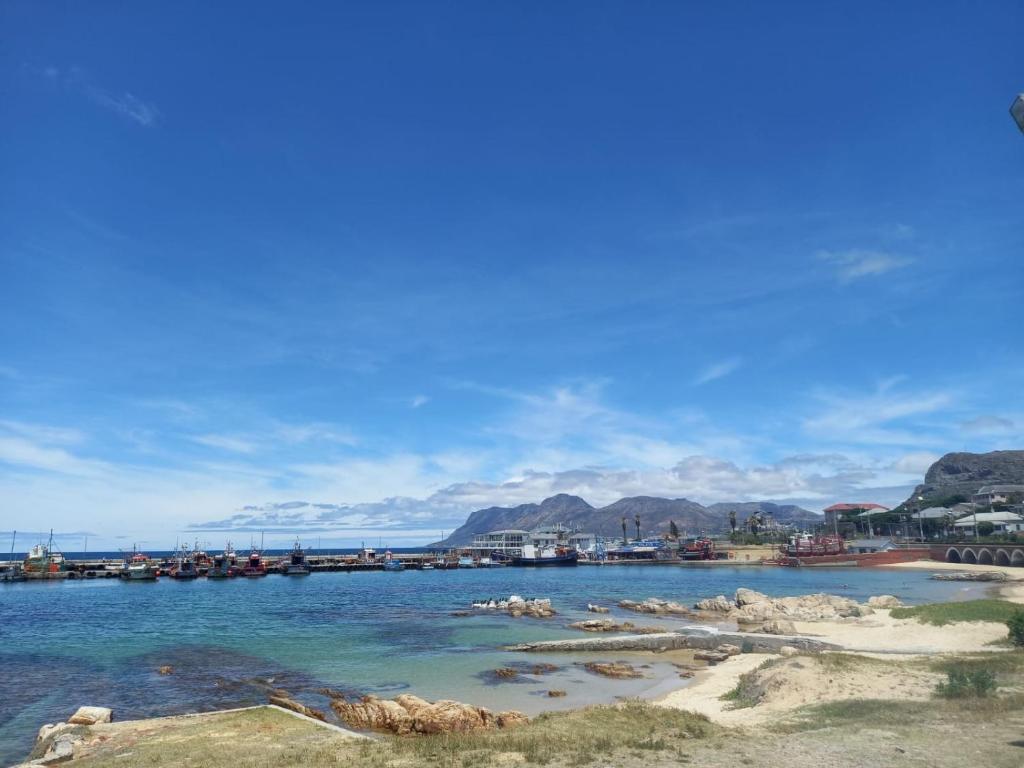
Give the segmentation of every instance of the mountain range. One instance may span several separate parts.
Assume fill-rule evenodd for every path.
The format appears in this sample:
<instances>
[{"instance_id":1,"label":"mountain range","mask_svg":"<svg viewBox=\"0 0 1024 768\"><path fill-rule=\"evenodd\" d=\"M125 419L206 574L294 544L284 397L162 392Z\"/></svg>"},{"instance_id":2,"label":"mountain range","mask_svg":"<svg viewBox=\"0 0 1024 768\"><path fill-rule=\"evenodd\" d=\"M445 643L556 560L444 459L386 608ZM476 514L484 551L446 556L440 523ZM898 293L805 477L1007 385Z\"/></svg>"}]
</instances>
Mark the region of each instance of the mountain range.
<instances>
[{"instance_id":1,"label":"mountain range","mask_svg":"<svg viewBox=\"0 0 1024 768\"><path fill-rule=\"evenodd\" d=\"M443 540L429 546L454 547L470 544L475 534L504 529L532 530L544 526L561 525L567 528L609 537L622 536L622 518L626 517L629 536L635 535L635 518L639 516L643 535L667 533L673 521L682 534L715 533L727 529L729 511L735 511L739 523L758 511L780 522L820 519L820 515L794 505L781 505L768 502L719 503L708 506L683 498L673 499L644 496L624 498L604 507L596 508L577 495L559 494L540 502L524 504L514 507L491 507L474 511L465 523Z\"/></svg>"}]
</instances>

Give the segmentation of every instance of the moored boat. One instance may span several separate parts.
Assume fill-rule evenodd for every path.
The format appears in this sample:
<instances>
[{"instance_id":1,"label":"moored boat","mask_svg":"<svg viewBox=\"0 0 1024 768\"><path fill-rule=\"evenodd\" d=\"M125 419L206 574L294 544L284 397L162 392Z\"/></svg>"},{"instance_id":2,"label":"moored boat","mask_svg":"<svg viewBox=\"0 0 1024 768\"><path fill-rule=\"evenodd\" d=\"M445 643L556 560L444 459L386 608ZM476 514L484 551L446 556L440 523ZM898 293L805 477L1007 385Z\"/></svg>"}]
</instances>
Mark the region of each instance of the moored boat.
<instances>
[{"instance_id":1,"label":"moored boat","mask_svg":"<svg viewBox=\"0 0 1024 768\"><path fill-rule=\"evenodd\" d=\"M33 546L23 561L22 572L26 578L35 579L57 579L69 577L68 566L62 553L54 550L53 541L53 534L51 529L49 541L46 545L40 544Z\"/></svg>"},{"instance_id":2,"label":"moored boat","mask_svg":"<svg viewBox=\"0 0 1024 768\"><path fill-rule=\"evenodd\" d=\"M383 568L385 571L394 572L403 571L405 567L403 561L394 558L390 550L386 550Z\"/></svg>"},{"instance_id":3,"label":"moored boat","mask_svg":"<svg viewBox=\"0 0 1024 768\"><path fill-rule=\"evenodd\" d=\"M509 563L513 566L547 567L568 566L576 566L578 562L578 551L573 547L561 545L542 547L529 544L522 547L522 554L512 556Z\"/></svg>"},{"instance_id":4,"label":"moored boat","mask_svg":"<svg viewBox=\"0 0 1024 768\"><path fill-rule=\"evenodd\" d=\"M287 560L283 561L281 568L281 572L285 575L309 575L311 571L306 559L304 551L301 547L300 541L297 539L291 552Z\"/></svg>"},{"instance_id":5,"label":"moored boat","mask_svg":"<svg viewBox=\"0 0 1024 768\"><path fill-rule=\"evenodd\" d=\"M253 548L251 550L246 563L242 570L242 575L246 577L253 578L261 577L267 575L267 570L261 554L260 550Z\"/></svg>"},{"instance_id":6,"label":"moored boat","mask_svg":"<svg viewBox=\"0 0 1024 768\"><path fill-rule=\"evenodd\" d=\"M183 546L178 555L173 566L172 566L169 574L173 579L180 580L190 580L198 578L199 574L195 561L191 553Z\"/></svg>"},{"instance_id":7,"label":"moored boat","mask_svg":"<svg viewBox=\"0 0 1024 768\"><path fill-rule=\"evenodd\" d=\"M131 558L126 560L123 566L121 574L122 578L132 581L155 581L158 576L159 570L156 565L152 564L147 555L137 551L133 551Z\"/></svg>"}]
</instances>

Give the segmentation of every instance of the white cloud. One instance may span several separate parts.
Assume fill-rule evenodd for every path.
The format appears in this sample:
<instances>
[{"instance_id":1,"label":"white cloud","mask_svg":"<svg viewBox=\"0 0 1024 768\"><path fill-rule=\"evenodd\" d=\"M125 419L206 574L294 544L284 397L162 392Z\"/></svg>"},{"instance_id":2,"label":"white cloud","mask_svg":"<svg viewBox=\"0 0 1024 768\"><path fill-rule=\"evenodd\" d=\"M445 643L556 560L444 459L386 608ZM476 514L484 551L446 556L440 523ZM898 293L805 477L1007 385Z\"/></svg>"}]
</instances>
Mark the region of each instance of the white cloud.
<instances>
[{"instance_id":1,"label":"white cloud","mask_svg":"<svg viewBox=\"0 0 1024 768\"><path fill-rule=\"evenodd\" d=\"M961 423L959 428L968 433L980 435L993 435L1006 434L1014 432L1016 428L1015 422L1011 419L1006 417L993 415L981 415Z\"/></svg>"},{"instance_id":2,"label":"white cloud","mask_svg":"<svg viewBox=\"0 0 1024 768\"><path fill-rule=\"evenodd\" d=\"M851 249L843 251L830 251L824 250L817 253L818 258L835 266L838 279L842 282L849 282L863 278L881 275L906 266L914 262L910 258L880 251L861 249Z\"/></svg>"},{"instance_id":3,"label":"white cloud","mask_svg":"<svg viewBox=\"0 0 1024 768\"><path fill-rule=\"evenodd\" d=\"M245 438L229 435L206 434L190 436L189 440L208 447L234 452L248 454L254 453L258 447L256 443Z\"/></svg>"},{"instance_id":4,"label":"white cloud","mask_svg":"<svg viewBox=\"0 0 1024 768\"><path fill-rule=\"evenodd\" d=\"M144 127L152 127L158 120L161 114L154 104L143 100L128 91L115 92L97 85L81 68L73 67L65 71L53 66L48 66L42 70L42 74L49 80L62 83L66 87L82 94L94 103Z\"/></svg>"},{"instance_id":5,"label":"white cloud","mask_svg":"<svg viewBox=\"0 0 1024 768\"><path fill-rule=\"evenodd\" d=\"M430 397L422 394L418 394L413 397L410 402L410 407L414 409L418 408L426 404L430 401Z\"/></svg>"},{"instance_id":6,"label":"white cloud","mask_svg":"<svg viewBox=\"0 0 1024 768\"><path fill-rule=\"evenodd\" d=\"M911 418L924 416L946 410L955 405L954 393L945 391L901 392L895 388L898 378L883 382L872 394L818 393L816 398L820 404L817 414L804 419L802 425L805 433L833 444L840 443L886 445L920 445L945 439L942 435L921 429Z\"/></svg>"},{"instance_id":7,"label":"white cloud","mask_svg":"<svg viewBox=\"0 0 1024 768\"><path fill-rule=\"evenodd\" d=\"M742 359L734 357L714 363L704 368L694 380L694 384L699 385L707 383L724 377L736 371L742 365Z\"/></svg>"}]
</instances>

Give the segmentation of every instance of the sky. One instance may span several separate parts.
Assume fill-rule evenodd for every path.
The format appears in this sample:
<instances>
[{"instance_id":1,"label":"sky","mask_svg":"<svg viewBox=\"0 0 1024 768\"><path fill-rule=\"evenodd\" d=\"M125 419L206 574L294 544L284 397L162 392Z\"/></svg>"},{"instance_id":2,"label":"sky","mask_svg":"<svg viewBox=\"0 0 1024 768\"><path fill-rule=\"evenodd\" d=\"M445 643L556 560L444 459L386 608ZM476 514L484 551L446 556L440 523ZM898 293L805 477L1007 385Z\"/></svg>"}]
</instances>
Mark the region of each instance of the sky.
<instances>
[{"instance_id":1,"label":"sky","mask_svg":"<svg viewBox=\"0 0 1024 768\"><path fill-rule=\"evenodd\" d=\"M532 502L563 491L600 505L634 494L719 501L790 500L816 511L836 501L900 502L944 452L1024 448L1024 215L1024 142L1007 109L1024 84L1024 4L1016 3L377 2L9 2L0 5L0 418L0 537L18 529L19 550L53 527L64 546L171 548L177 539L244 544L265 530L269 547L303 539L344 546L368 539L405 547L435 540L478 507Z\"/></svg>"}]
</instances>

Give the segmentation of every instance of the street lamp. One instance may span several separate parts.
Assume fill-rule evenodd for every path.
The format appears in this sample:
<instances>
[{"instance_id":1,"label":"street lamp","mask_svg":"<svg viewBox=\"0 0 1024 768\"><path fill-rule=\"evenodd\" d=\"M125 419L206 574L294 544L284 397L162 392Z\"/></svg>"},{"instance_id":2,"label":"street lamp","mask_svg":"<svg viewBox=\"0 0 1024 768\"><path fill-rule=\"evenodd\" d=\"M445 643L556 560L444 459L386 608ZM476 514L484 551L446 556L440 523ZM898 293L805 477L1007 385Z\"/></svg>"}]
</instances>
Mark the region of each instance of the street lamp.
<instances>
[{"instance_id":1,"label":"street lamp","mask_svg":"<svg viewBox=\"0 0 1024 768\"><path fill-rule=\"evenodd\" d=\"M922 509L924 498L922 495L917 497L918 504L917 504L919 523L919 528L921 541L924 542L923 522Z\"/></svg>"},{"instance_id":2,"label":"street lamp","mask_svg":"<svg viewBox=\"0 0 1024 768\"><path fill-rule=\"evenodd\" d=\"M1010 113L1021 132L1024 133L1024 93L1017 95L1009 109Z\"/></svg>"}]
</instances>

